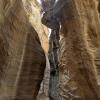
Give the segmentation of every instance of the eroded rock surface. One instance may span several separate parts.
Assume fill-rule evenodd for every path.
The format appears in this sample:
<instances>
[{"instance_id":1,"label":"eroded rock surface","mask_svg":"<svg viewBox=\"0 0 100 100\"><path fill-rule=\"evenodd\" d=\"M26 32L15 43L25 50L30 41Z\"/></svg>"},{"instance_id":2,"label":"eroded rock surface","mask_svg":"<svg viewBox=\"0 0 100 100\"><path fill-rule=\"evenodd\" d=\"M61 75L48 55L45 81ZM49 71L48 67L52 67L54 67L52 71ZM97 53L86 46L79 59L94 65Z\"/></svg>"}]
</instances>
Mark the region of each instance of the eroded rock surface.
<instances>
[{"instance_id":1,"label":"eroded rock surface","mask_svg":"<svg viewBox=\"0 0 100 100\"><path fill-rule=\"evenodd\" d=\"M62 25L61 30L61 37L62 37L61 41L61 45L60 66L60 92L61 100L73 99L78 100L91 100L89 99L96 100L100 100L100 96L99 87L97 83L97 72L94 60L95 60L95 52L98 52L96 51L100 46L100 24L99 15L97 7L98 4L96 0L83 0L85 1L79 0L71 0L65 4L67 5L62 9L61 24ZM63 2L63 0L60 1Z\"/></svg>"},{"instance_id":2,"label":"eroded rock surface","mask_svg":"<svg viewBox=\"0 0 100 100\"><path fill-rule=\"evenodd\" d=\"M38 93L42 79L43 79L44 71L46 64L46 59L45 54L48 50L48 40L47 33L45 32L49 31L41 24L40 12L39 8L40 9L36 1L34 0L30 0L30 2L27 1L29 0L0 0L0 100L36 100L36 97Z\"/></svg>"}]
</instances>

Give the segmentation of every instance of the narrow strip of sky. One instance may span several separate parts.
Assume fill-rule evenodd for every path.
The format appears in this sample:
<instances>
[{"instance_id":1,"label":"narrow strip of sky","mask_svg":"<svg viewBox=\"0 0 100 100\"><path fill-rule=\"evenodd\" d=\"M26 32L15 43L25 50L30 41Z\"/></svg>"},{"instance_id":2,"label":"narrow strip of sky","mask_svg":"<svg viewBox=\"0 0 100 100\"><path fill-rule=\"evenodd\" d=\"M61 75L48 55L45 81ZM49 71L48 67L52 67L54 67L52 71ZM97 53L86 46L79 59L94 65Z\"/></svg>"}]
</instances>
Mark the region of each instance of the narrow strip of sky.
<instances>
[{"instance_id":1,"label":"narrow strip of sky","mask_svg":"<svg viewBox=\"0 0 100 100\"><path fill-rule=\"evenodd\" d=\"M41 0L37 0L40 4L41 4Z\"/></svg>"}]
</instances>

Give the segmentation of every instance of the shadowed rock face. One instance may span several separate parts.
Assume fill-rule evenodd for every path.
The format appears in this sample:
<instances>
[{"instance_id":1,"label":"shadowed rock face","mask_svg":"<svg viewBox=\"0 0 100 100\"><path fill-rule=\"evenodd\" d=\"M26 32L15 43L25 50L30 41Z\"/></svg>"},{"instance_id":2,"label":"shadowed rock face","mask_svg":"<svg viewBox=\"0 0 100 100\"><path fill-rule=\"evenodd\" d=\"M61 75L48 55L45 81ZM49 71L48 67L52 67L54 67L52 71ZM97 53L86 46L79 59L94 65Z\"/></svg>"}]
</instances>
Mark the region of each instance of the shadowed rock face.
<instances>
[{"instance_id":1,"label":"shadowed rock face","mask_svg":"<svg viewBox=\"0 0 100 100\"><path fill-rule=\"evenodd\" d=\"M67 5L62 9L61 18L61 37L62 37L61 41L61 45L60 66L60 95L62 99L62 100L66 100L69 98L71 98L77 100L100 100L100 93L98 89L96 77L97 77L96 73L96 67L94 63L94 59L95 59L94 55L95 55L94 51L100 47L99 41L100 39L100 22L98 14L97 5L97 1L95 0L73 0L69 0L69 2L65 4Z\"/></svg>"},{"instance_id":2,"label":"shadowed rock face","mask_svg":"<svg viewBox=\"0 0 100 100\"><path fill-rule=\"evenodd\" d=\"M22 0L1 0L0 3L0 15L1 13L0 20L1 20L1 15L4 20L2 21L0 21L0 100L35 100L39 90L41 81L42 81L45 67L46 61L44 51L42 48L38 35L38 34L30 23L26 13L24 9Z\"/></svg>"},{"instance_id":3,"label":"shadowed rock face","mask_svg":"<svg viewBox=\"0 0 100 100\"><path fill-rule=\"evenodd\" d=\"M97 77L98 77L96 68L94 60L100 57L99 53L100 45L100 32L99 7L99 1L97 0L83 0L85 1L79 0L66 0L66 2L63 0L58 0L58 2L56 6L52 9L45 13L42 20L43 24L51 28L54 28L55 24L54 25L55 22L51 20L55 17L56 17L56 20L58 16L55 15L59 15L59 19L59 20L61 24L61 42L60 40L61 45L60 64L60 79L59 77L60 85L60 99L63 100L67 100L71 99L76 100L91 100L89 99L96 100L100 100L100 93L98 89L97 82ZM97 61L96 64L97 66Z\"/></svg>"}]
</instances>

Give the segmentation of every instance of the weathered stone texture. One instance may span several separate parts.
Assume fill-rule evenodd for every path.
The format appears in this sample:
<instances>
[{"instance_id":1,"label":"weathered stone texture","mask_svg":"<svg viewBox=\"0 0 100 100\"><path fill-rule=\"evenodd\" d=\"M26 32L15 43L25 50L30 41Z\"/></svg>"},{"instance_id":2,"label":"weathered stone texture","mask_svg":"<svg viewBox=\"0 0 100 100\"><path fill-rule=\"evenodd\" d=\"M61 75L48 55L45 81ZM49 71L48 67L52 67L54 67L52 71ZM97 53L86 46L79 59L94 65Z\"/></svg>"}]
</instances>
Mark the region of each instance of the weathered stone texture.
<instances>
[{"instance_id":1,"label":"weathered stone texture","mask_svg":"<svg viewBox=\"0 0 100 100\"><path fill-rule=\"evenodd\" d=\"M95 53L98 48L99 48L100 44L100 23L99 16L97 8L97 1L95 0L71 0L65 4L67 5L62 9L61 18L61 37L62 35L61 44L61 49L60 64L61 62L60 71L60 95L62 99L61 100L73 99L78 100L100 100L100 93L98 89L97 82L97 74L96 67L94 62L95 58ZM60 1L63 2L63 0Z\"/></svg>"},{"instance_id":2,"label":"weathered stone texture","mask_svg":"<svg viewBox=\"0 0 100 100\"><path fill-rule=\"evenodd\" d=\"M39 90L41 81L42 81L44 75L44 71L46 64L46 59L45 54L48 50L48 39L47 34L48 30L41 24L40 17L40 9L38 5L35 0L30 0L29 4L28 1L29 0L24 1L26 0L0 0L0 100L35 100ZM34 9L35 11L35 12L33 11ZM31 4L32 6L29 5ZM32 21L31 19L32 17Z\"/></svg>"}]
</instances>

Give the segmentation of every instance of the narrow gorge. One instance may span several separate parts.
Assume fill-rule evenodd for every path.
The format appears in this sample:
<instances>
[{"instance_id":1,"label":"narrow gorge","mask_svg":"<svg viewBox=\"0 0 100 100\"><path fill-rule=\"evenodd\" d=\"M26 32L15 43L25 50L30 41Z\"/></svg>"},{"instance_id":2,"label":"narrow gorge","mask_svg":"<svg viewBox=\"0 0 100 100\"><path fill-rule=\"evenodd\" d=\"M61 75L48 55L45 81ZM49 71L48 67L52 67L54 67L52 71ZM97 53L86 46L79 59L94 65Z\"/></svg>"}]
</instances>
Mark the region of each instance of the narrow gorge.
<instances>
[{"instance_id":1,"label":"narrow gorge","mask_svg":"<svg viewBox=\"0 0 100 100\"><path fill-rule=\"evenodd\" d=\"M0 0L0 100L100 100L100 0Z\"/></svg>"}]
</instances>

